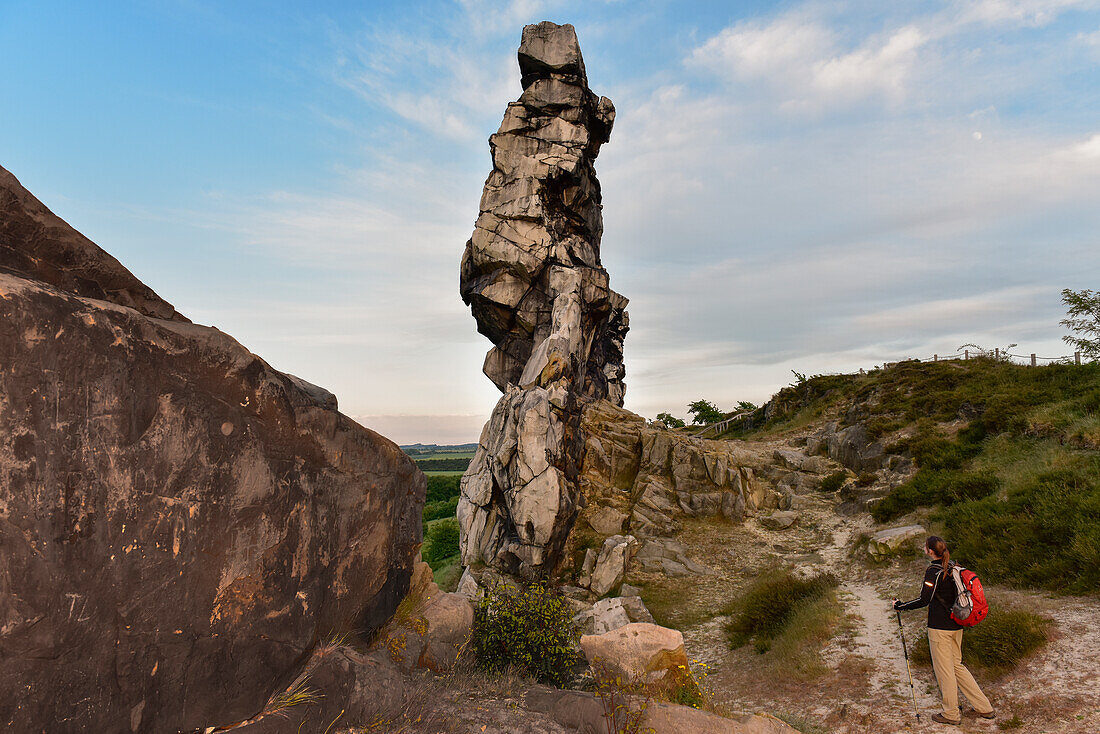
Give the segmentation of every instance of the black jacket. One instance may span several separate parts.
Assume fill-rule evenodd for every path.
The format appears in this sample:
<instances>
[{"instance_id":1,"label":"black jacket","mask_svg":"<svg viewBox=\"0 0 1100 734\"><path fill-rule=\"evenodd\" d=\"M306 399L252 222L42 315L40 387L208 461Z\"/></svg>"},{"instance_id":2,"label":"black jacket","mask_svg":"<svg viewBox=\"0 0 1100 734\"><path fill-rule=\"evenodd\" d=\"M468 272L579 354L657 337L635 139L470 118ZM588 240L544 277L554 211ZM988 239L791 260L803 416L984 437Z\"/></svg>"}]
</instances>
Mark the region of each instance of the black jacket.
<instances>
[{"instance_id":1,"label":"black jacket","mask_svg":"<svg viewBox=\"0 0 1100 734\"><path fill-rule=\"evenodd\" d=\"M928 628L943 630L958 630L963 628L950 617L950 610L956 599L958 593L953 579L949 575L944 577L942 561L934 561L926 571L920 597L912 601L899 604L896 608L900 610L912 610L928 606Z\"/></svg>"}]
</instances>

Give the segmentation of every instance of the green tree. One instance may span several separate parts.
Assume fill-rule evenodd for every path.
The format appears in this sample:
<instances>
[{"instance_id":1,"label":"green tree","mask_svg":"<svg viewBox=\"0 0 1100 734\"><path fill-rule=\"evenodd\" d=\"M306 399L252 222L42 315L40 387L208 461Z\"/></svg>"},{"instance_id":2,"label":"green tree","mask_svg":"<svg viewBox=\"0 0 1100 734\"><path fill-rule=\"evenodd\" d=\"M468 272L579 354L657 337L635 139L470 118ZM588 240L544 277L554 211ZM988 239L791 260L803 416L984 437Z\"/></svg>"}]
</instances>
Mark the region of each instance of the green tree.
<instances>
[{"instance_id":1,"label":"green tree","mask_svg":"<svg viewBox=\"0 0 1100 734\"><path fill-rule=\"evenodd\" d=\"M674 416L666 412L657 413L656 419L671 428L683 428L685 425L685 421Z\"/></svg>"},{"instance_id":2,"label":"green tree","mask_svg":"<svg viewBox=\"0 0 1100 734\"><path fill-rule=\"evenodd\" d=\"M1060 325L1064 326L1075 332L1077 336L1064 336L1063 340L1091 359L1100 359L1100 291L1063 289L1062 300L1068 307L1067 318L1060 321Z\"/></svg>"},{"instance_id":3,"label":"green tree","mask_svg":"<svg viewBox=\"0 0 1100 734\"><path fill-rule=\"evenodd\" d=\"M687 411L693 415L692 424L705 425L717 422L723 419L724 413L720 410L712 403L706 400L698 400L689 404Z\"/></svg>"},{"instance_id":4,"label":"green tree","mask_svg":"<svg viewBox=\"0 0 1100 734\"><path fill-rule=\"evenodd\" d=\"M751 402L747 401L739 401L736 406L735 411L737 412L754 411L758 409L757 405Z\"/></svg>"}]
</instances>

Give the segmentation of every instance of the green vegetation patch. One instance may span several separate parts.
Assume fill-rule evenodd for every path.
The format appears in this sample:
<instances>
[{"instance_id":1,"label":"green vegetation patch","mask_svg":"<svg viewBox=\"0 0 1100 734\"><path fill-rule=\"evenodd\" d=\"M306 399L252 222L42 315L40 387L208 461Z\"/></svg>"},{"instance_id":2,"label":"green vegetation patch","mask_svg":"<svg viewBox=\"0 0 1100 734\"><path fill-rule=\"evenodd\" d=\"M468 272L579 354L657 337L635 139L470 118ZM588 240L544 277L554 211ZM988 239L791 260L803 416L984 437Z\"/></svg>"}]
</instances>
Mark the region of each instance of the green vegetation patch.
<instances>
[{"instance_id":1,"label":"green vegetation patch","mask_svg":"<svg viewBox=\"0 0 1100 734\"><path fill-rule=\"evenodd\" d=\"M459 526L456 518L452 517L435 521L426 526L424 544L422 548L422 558L433 570L437 570L449 560L459 554Z\"/></svg>"},{"instance_id":2,"label":"green vegetation patch","mask_svg":"<svg viewBox=\"0 0 1100 734\"><path fill-rule=\"evenodd\" d=\"M784 632L798 612L808 604L831 594L838 583L837 578L831 574L822 574L806 579L798 578L789 568L774 572L759 579L738 599L731 602L721 612L730 617L724 627L730 647L736 649L751 641L758 652L766 652L771 648L772 642Z\"/></svg>"},{"instance_id":3,"label":"green vegetation patch","mask_svg":"<svg viewBox=\"0 0 1100 734\"><path fill-rule=\"evenodd\" d=\"M838 491L846 482L848 478L847 472L843 471L838 471L825 476L820 483L820 489L822 492L831 493Z\"/></svg>"},{"instance_id":4,"label":"green vegetation patch","mask_svg":"<svg viewBox=\"0 0 1100 734\"><path fill-rule=\"evenodd\" d=\"M432 502L445 501L453 498L457 498L460 494L459 483L461 475L457 474L451 474L449 475L431 475L427 476L426 502L430 503Z\"/></svg>"},{"instance_id":5,"label":"green vegetation patch","mask_svg":"<svg viewBox=\"0 0 1100 734\"><path fill-rule=\"evenodd\" d=\"M470 644L478 667L490 673L501 673L510 667L543 683L561 687L568 683L580 658L577 651L581 631L574 621L572 608L565 598L541 585L536 584L525 588L518 588L502 585L487 590L476 606Z\"/></svg>"},{"instance_id":6,"label":"green vegetation patch","mask_svg":"<svg viewBox=\"0 0 1100 734\"><path fill-rule=\"evenodd\" d=\"M992 603L989 615L979 626L964 631L963 660L969 666L981 668L994 675L1000 675L1013 669L1029 656L1048 643L1051 620L1024 610L1009 608L998 608ZM931 666L931 660L927 632L924 632L915 645L910 657L916 664Z\"/></svg>"},{"instance_id":7,"label":"green vegetation patch","mask_svg":"<svg viewBox=\"0 0 1100 734\"><path fill-rule=\"evenodd\" d=\"M1094 457L1085 466L1074 469L1061 469L1040 474L1009 493L1005 499L991 497L954 506L941 514L947 535L954 543L954 555L982 573L986 580L1071 593L1094 594L1100 591L1100 458Z\"/></svg>"},{"instance_id":8,"label":"green vegetation patch","mask_svg":"<svg viewBox=\"0 0 1100 734\"><path fill-rule=\"evenodd\" d=\"M422 519L425 524L431 521L456 516L458 497L452 499L426 503L422 512Z\"/></svg>"}]
</instances>

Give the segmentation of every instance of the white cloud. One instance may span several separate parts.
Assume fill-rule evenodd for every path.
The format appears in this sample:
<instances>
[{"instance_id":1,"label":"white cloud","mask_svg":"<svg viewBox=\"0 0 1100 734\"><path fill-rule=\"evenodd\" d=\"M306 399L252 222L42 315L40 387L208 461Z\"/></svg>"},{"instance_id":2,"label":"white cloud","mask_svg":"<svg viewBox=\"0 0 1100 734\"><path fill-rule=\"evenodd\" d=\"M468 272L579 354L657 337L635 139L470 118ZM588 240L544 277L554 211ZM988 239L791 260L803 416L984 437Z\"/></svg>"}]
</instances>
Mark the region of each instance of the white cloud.
<instances>
[{"instance_id":1,"label":"white cloud","mask_svg":"<svg viewBox=\"0 0 1100 734\"><path fill-rule=\"evenodd\" d=\"M1100 160L1100 132L1090 137L1087 141L1073 145L1065 151L1069 158L1078 160L1091 161Z\"/></svg>"},{"instance_id":2,"label":"white cloud","mask_svg":"<svg viewBox=\"0 0 1100 734\"><path fill-rule=\"evenodd\" d=\"M853 102L876 97L895 102L906 96L906 83L918 59L918 52L928 39L916 26L906 25L882 37L867 38L856 48L845 50L835 32L816 21L788 15L767 24L751 22L737 24L725 29L693 51L687 61L688 66L702 68L740 82L762 82L782 97L786 108L805 109Z\"/></svg>"},{"instance_id":3,"label":"white cloud","mask_svg":"<svg viewBox=\"0 0 1100 734\"><path fill-rule=\"evenodd\" d=\"M1092 9L1098 6L1097 0L958 0L959 11L958 22L979 22L989 24L1001 24L1010 23L1038 27L1050 24L1060 15L1068 11Z\"/></svg>"}]
</instances>

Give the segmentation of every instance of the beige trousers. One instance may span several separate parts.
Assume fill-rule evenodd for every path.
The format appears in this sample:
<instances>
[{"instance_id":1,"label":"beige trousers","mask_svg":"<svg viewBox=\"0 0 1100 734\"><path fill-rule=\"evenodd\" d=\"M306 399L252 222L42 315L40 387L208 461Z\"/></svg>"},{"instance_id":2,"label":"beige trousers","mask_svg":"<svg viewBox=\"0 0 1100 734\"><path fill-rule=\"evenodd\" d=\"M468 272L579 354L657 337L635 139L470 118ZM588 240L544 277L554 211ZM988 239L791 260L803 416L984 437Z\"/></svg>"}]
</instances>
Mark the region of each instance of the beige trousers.
<instances>
[{"instance_id":1,"label":"beige trousers","mask_svg":"<svg viewBox=\"0 0 1100 734\"><path fill-rule=\"evenodd\" d=\"M945 717L954 720L961 719L958 697L959 688L977 712L982 713L992 712L993 707L980 689L972 675L962 663L962 650L963 630L941 630L929 628L928 633L932 661L942 697L942 710Z\"/></svg>"}]
</instances>

